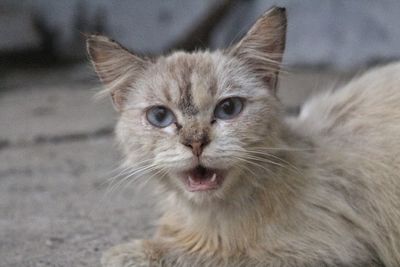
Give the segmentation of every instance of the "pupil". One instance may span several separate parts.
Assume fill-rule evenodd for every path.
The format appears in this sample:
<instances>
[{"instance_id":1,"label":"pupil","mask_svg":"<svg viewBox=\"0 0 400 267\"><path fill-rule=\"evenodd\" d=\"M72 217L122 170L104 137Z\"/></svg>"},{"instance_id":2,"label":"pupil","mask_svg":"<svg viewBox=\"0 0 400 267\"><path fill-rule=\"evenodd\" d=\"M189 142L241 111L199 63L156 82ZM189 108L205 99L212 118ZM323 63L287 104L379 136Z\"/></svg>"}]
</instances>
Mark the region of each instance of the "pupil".
<instances>
[{"instance_id":1,"label":"pupil","mask_svg":"<svg viewBox=\"0 0 400 267\"><path fill-rule=\"evenodd\" d=\"M163 108L158 108L155 113L155 117L157 121L162 122L165 118L166 114L166 110Z\"/></svg>"},{"instance_id":2,"label":"pupil","mask_svg":"<svg viewBox=\"0 0 400 267\"><path fill-rule=\"evenodd\" d=\"M234 111L234 106L232 101L230 100L226 101L225 103L223 103L222 107L223 111L227 114L232 114Z\"/></svg>"}]
</instances>

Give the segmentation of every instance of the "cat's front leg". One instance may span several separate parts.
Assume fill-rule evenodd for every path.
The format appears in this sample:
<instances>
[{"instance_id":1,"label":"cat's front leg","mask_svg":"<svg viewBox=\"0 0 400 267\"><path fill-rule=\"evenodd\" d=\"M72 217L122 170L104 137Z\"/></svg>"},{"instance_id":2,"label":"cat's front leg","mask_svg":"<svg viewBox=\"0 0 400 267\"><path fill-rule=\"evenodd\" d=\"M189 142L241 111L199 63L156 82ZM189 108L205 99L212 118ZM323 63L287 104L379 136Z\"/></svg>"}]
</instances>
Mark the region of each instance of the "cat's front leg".
<instances>
[{"instance_id":1,"label":"cat's front leg","mask_svg":"<svg viewBox=\"0 0 400 267\"><path fill-rule=\"evenodd\" d=\"M162 251L153 241L147 240L135 240L125 244L118 245L112 248L103 254L101 261L102 267L157 267L162 265L161 260L162 255Z\"/></svg>"}]
</instances>

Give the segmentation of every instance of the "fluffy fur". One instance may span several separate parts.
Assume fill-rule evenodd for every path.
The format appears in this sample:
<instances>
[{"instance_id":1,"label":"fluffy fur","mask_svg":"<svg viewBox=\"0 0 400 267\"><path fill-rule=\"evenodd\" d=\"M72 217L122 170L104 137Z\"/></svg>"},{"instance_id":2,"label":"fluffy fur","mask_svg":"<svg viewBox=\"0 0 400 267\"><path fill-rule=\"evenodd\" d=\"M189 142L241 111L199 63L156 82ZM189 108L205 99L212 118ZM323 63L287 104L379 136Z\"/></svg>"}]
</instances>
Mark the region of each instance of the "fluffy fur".
<instances>
[{"instance_id":1,"label":"fluffy fur","mask_svg":"<svg viewBox=\"0 0 400 267\"><path fill-rule=\"evenodd\" d=\"M275 8L266 13L237 45L224 51L187 53L179 52L155 59L144 59L130 53L105 37L93 36L88 39L89 52L96 70L108 89L121 116L116 129L117 138L126 157L125 164L138 179L155 179L165 195L163 205L165 213L160 222L160 227L153 239L136 241L113 248L104 255L101 263L106 267L151 266L293 267L400 266L400 64L394 64L371 71L340 89L315 97L306 104L297 118L285 118L274 90L284 46L286 20L284 10ZM208 167L228 169L226 180L218 190L202 192L188 192L177 176L178 172L194 167L197 163L189 148L181 144L182 138L206 134L210 141L199 160ZM239 96L245 99L245 106L241 114L232 120L210 123L215 106L220 100L232 96ZM165 105L173 111L179 123L161 129L153 127L145 118L146 109L155 105Z\"/></svg>"}]
</instances>

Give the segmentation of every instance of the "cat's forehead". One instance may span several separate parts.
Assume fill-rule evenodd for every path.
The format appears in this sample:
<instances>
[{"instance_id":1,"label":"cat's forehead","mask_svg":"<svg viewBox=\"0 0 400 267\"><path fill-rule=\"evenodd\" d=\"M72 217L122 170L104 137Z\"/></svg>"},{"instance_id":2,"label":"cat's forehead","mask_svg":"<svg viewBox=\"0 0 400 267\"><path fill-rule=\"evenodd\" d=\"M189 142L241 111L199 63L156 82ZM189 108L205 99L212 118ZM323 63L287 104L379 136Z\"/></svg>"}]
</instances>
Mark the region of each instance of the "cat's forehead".
<instances>
[{"instance_id":1,"label":"cat's forehead","mask_svg":"<svg viewBox=\"0 0 400 267\"><path fill-rule=\"evenodd\" d=\"M248 99L260 99L270 94L268 92L256 77L235 58L231 57L219 51L210 52L204 51L191 53L181 52L176 52L168 56L159 58L146 73L133 91L134 96L131 100L132 105L140 108L144 108L155 105L164 105L175 110L179 110L183 115L188 115L193 116L200 112L204 114L213 110L216 104L224 98L235 96L242 97Z\"/></svg>"},{"instance_id":2,"label":"cat's forehead","mask_svg":"<svg viewBox=\"0 0 400 267\"><path fill-rule=\"evenodd\" d=\"M150 89L148 89L149 97L154 98L158 101L167 102L167 104L173 105L185 114L193 115L197 114L200 110L206 108L210 103L214 101L221 86L221 79L224 74L220 71L222 63L226 60L221 53L215 53L203 52L191 53L177 52L167 57L163 57L158 60L153 70L150 74L151 78Z\"/></svg>"}]
</instances>

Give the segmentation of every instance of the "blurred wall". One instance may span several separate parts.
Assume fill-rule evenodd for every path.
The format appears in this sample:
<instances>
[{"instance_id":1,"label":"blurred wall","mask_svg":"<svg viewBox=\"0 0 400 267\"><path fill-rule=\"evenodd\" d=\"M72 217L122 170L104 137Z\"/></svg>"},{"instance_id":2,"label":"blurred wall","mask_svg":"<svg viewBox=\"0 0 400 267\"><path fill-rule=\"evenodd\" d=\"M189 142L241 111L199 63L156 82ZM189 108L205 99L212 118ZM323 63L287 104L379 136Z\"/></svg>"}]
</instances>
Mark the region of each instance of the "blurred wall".
<instances>
[{"instance_id":1,"label":"blurred wall","mask_svg":"<svg viewBox=\"0 0 400 267\"><path fill-rule=\"evenodd\" d=\"M288 21L287 50L284 60L287 65L316 67L325 66L340 69L350 69L374 63L400 58L400 0L301 0L296 1L282 0L278 1L266 0L161 0L68 0L0 0L0 54L13 53L25 50L40 51L64 58L85 58L83 34L96 32L106 34L119 41L125 46L138 52L155 54L181 47L191 49L195 47L224 47L244 33L255 19L272 5L285 6L288 11Z\"/></svg>"}]
</instances>

